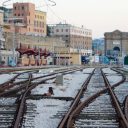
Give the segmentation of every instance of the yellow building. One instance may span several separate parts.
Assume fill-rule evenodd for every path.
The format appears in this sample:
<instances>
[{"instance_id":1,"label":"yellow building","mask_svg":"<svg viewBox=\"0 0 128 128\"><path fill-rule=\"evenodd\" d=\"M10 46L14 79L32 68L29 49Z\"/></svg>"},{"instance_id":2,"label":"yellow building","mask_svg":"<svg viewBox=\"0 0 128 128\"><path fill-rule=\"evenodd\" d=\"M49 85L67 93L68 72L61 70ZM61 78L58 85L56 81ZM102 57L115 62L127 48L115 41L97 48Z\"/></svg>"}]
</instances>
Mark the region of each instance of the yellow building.
<instances>
[{"instance_id":1,"label":"yellow building","mask_svg":"<svg viewBox=\"0 0 128 128\"><path fill-rule=\"evenodd\" d=\"M35 14L34 27L34 32L38 35L46 36L46 12L42 12L42 11L35 10Z\"/></svg>"}]
</instances>

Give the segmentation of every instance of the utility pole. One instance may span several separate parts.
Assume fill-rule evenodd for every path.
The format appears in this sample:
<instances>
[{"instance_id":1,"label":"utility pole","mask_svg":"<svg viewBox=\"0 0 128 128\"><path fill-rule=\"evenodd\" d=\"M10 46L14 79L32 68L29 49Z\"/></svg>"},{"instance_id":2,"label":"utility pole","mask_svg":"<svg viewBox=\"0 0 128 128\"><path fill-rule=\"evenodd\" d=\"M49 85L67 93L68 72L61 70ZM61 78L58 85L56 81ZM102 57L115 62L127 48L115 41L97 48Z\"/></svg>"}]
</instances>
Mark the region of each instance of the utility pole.
<instances>
[{"instance_id":1,"label":"utility pole","mask_svg":"<svg viewBox=\"0 0 128 128\"><path fill-rule=\"evenodd\" d=\"M15 22L13 20L13 28L14 26L13 35L13 50L12 48L13 54L13 65L15 65L16 64L15 59Z\"/></svg>"},{"instance_id":2,"label":"utility pole","mask_svg":"<svg viewBox=\"0 0 128 128\"><path fill-rule=\"evenodd\" d=\"M2 34L2 27L0 25L0 63L1 65L2 57L1 52L2 40L1 42Z\"/></svg>"}]
</instances>

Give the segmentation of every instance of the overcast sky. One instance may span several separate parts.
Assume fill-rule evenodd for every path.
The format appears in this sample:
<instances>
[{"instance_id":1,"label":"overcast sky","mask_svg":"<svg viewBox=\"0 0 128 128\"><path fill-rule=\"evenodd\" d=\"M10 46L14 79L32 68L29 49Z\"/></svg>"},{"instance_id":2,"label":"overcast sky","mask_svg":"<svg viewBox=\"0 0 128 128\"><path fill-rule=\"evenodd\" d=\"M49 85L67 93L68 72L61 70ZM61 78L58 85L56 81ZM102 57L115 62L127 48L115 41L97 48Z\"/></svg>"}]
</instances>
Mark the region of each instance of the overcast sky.
<instances>
[{"instance_id":1,"label":"overcast sky","mask_svg":"<svg viewBox=\"0 0 128 128\"><path fill-rule=\"evenodd\" d=\"M49 0L11 0L14 2L25 2L25 1L29 2L33 2L35 3L38 10L43 10L47 12L47 22L52 24L53 23L65 22L79 27L83 26L88 29L91 29L93 34L93 38L96 38L103 37L105 31L106 32L110 32L116 30L114 29L118 29L122 31L128 31L128 0L53 0L56 2L56 6L51 6L47 7L46 4L46 3L50 4L51 3L47 1ZM3 1L5 0L1 0L1 2Z\"/></svg>"}]
</instances>

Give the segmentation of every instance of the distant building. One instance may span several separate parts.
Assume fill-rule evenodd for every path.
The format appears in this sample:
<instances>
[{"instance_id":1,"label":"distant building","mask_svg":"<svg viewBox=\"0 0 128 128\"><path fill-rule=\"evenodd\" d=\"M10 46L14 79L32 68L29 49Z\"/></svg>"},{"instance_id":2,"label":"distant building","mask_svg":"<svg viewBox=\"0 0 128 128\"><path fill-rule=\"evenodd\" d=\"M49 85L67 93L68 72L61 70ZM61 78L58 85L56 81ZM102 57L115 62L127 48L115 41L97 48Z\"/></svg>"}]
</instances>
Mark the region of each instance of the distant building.
<instances>
[{"instance_id":1,"label":"distant building","mask_svg":"<svg viewBox=\"0 0 128 128\"><path fill-rule=\"evenodd\" d=\"M121 57L127 54L128 52L128 32L122 32L118 30L116 30L112 32L107 32L104 34L105 38L105 55L109 56L113 56L115 57L119 56Z\"/></svg>"},{"instance_id":2,"label":"distant building","mask_svg":"<svg viewBox=\"0 0 128 128\"><path fill-rule=\"evenodd\" d=\"M103 55L104 53L104 38L100 38L98 39L94 39L92 45L93 54L95 55L95 54L99 55Z\"/></svg>"},{"instance_id":3,"label":"distant building","mask_svg":"<svg viewBox=\"0 0 128 128\"><path fill-rule=\"evenodd\" d=\"M13 4L13 16L14 18L18 18L22 19L22 24L24 24L24 28L27 28L23 30L23 32L22 31L22 29L20 29L21 34L22 33L24 33L30 35L37 35L46 36L46 12L42 12L42 11L35 10L35 5L31 3L17 3L19 2Z\"/></svg>"},{"instance_id":4,"label":"distant building","mask_svg":"<svg viewBox=\"0 0 128 128\"><path fill-rule=\"evenodd\" d=\"M33 35L46 36L46 30L47 32L46 25L46 12L35 10L35 5L32 3L18 3L18 2L13 4L13 8L11 9L9 9L4 7L0 7L0 10L3 10L4 12L4 26L7 26L5 27L9 29L5 29L5 32L14 32L14 29L16 33L26 34L29 35Z\"/></svg>"},{"instance_id":5,"label":"distant building","mask_svg":"<svg viewBox=\"0 0 128 128\"><path fill-rule=\"evenodd\" d=\"M92 31L88 29L86 29L83 27L78 27L68 24L60 24L62 23L54 25L49 25L48 28L49 28L48 32L49 30L49 35L52 36L54 36L62 38L65 42L66 45L74 50L74 52L80 52L84 54L89 55L92 53Z\"/></svg>"},{"instance_id":6,"label":"distant building","mask_svg":"<svg viewBox=\"0 0 128 128\"><path fill-rule=\"evenodd\" d=\"M46 23L46 12L42 12L42 11L35 10L35 14L34 25L34 33L36 33L38 35L39 34L43 36L46 36L47 31L46 33L47 30L46 27L47 26Z\"/></svg>"},{"instance_id":7,"label":"distant building","mask_svg":"<svg viewBox=\"0 0 128 128\"><path fill-rule=\"evenodd\" d=\"M4 49L4 45L5 41L3 31L3 12L4 11L0 10L0 50L3 49Z\"/></svg>"},{"instance_id":8,"label":"distant building","mask_svg":"<svg viewBox=\"0 0 128 128\"><path fill-rule=\"evenodd\" d=\"M0 10L0 26L3 25L3 12L4 11Z\"/></svg>"},{"instance_id":9,"label":"distant building","mask_svg":"<svg viewBox=\"0 0 128 128\"><path fill-rule=\"evenodd\" d=\"M4 13L3 16L4 14L3 19L4 24L5 23L8 23L9 18L12 18L13 14L13 9L8 8L0 6L0 11L1 9Z\"/></svg>"}]
</instances>

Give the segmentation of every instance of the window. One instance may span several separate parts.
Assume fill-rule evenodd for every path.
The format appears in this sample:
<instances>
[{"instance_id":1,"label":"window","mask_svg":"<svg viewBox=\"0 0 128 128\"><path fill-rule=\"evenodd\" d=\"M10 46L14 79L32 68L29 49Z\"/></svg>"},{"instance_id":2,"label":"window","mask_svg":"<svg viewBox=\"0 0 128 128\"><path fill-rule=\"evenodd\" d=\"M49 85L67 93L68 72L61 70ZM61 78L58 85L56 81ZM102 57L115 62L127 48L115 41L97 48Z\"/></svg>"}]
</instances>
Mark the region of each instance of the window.
<instances>
[{"instance_id":1,"label":"window","mask_svg":"<svg viewBox=\"0 0 128 128\"><path fill-rule=\"evenodd\" d=\"M34 25L36 28L36 21L34 21Z\"/></svg>"},{"instance_id":2,"label":"window","mask_svg":"<svg viewBox=\"0 0 128 128\"><path fill-rule=\"evenodd\" d=\"M24 10L24 6L22 6L22 10Z\"/></svg>"},{"instance_id":3,"label":"window","mask_svg":"<svg viewBox=\"0 0 128 128\"><path fill-rule=\"evenodd\" d=\"M41 26L41 20L40 22L40 28Z\"/></svg>"},{"instance_id":4,"label":"window","mask_svg":"<svg viewBox=\"0 0 128 128\"><path fill-rule=\"evenodd\" d=\"M38 20L37 22L37 28L38 26Z\"/></svg>"},{"instance_id":5,"label":"window","mask_svg":"<svg viewBox=\"0 0 128 128\"><path fill-rule=\"evenodd\" d=\"M56 32L59 32L59 29L56 29Z\"/></svg>"},{"instance_id":6,"label":"window","mask_svg":"<svg viewBox=\"0 0 128 128\"><path fill-rule=\"evenodd\" d=\"M66 29L66 32L68 32L68 29Z\"/></svg>"},{"instance_id":7,"label":"window","mask_svg":"<svg viewBox=\"0 0 128 128\"><path fill-rule=\"evenodd\" d=\"M17 15L20 16L20 14Z\"/></svg>"},{"instance_id":8,"label":"window","mask_svg":"<svg viewBox=\"0 0 128 128\"><path fill-rule=\"evenodd\" d=\"M14 8L16 11L16 6Z\"/></svg>"}]
</instances>

